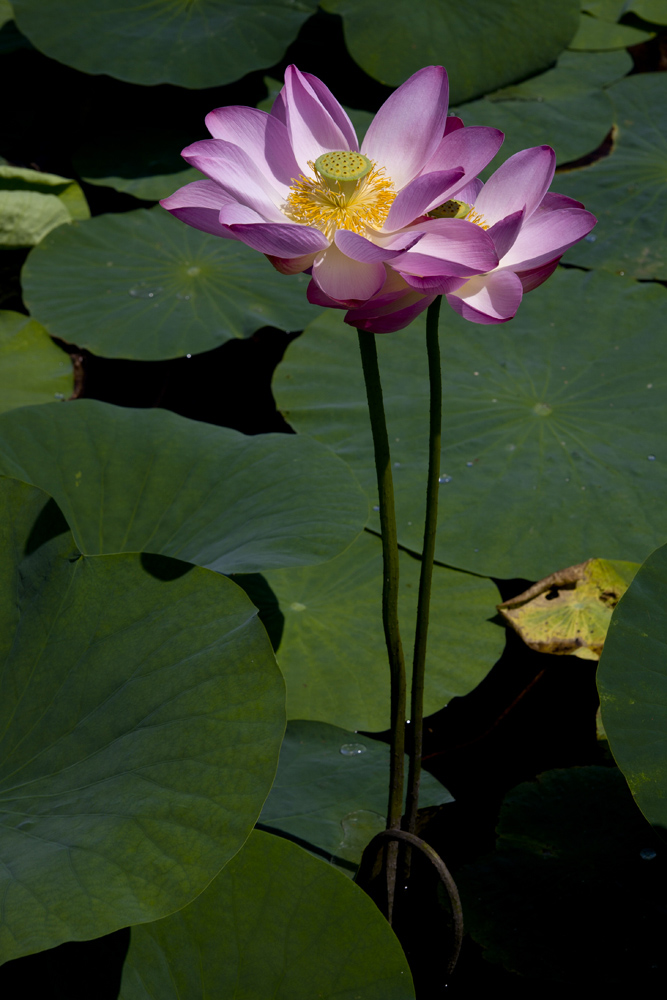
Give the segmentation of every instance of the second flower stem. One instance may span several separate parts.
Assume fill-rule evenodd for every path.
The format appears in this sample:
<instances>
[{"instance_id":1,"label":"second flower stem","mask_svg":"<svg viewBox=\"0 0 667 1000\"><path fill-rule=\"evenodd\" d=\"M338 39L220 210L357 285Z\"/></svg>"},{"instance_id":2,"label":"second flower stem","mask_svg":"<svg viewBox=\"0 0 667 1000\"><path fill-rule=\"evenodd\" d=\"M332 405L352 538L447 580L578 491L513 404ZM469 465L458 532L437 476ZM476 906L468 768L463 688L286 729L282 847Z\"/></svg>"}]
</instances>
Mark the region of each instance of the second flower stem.
<instances>
[{"instance_id":1,"label":"second flower stem","mask_svg":"<svg viewBox=\"0 0 667 1000\"><path fill-rule=\"evenodd\" d=\"M359 330L358 336L372 431L377 478L383 555L382 616L390 669L391 689L391 724L390 783L387 820L387 830L398 830L401 825L404 775L406 684L404 660L398 620L398 595L399 573L397 533L390 453L375 338L374 334ZM396 844L391 844L387 849L388 917L391 923L396 877Z\"/></svg>"},{"instance_id":2,"label":"second flower stem","mask_svg":"<svg viewBox=\"0 0 667 1000\"><path fill-rule=\"evenodd\" d=\"M414 834L418 807L423 737L423 705L425 665L433 564L435 549L440 471L442 391L440 354L438 332L441 298L439 295L429 307L427 312L426 335L430 393L429 450L424 538L421 567L413 664L411 708L410 716L412 732L404 829Z\"/></svg>"}]
</instances>

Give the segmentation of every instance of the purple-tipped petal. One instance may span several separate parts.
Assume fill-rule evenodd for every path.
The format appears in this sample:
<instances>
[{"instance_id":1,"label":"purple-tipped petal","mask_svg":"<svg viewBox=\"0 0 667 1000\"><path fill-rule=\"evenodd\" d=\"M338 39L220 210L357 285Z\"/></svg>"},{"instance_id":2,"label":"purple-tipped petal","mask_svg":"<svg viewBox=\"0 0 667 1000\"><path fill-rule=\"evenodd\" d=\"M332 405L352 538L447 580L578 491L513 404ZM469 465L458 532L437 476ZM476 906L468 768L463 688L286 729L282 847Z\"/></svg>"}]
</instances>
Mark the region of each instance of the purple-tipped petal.
<instances>
[{"instance_id":1,"label":"purple-tipped petal","mask_svg":"<svg viewBox=\"0 0 667 1000\"><path fill-rule=\"evenodd\" d=\"M314 305L329 308L348 309L346 305L330 297L323 292L311 277L306 293L308 302Z\"/></svg>"},{"instance_id":2,"label":"purple-tipped petal","mask_svg":"<svg viewBox=\"0 0 667 1000\"><path fill-rule=\"evenodd\" d=\"M552 260L584 237L595 225L597 220L592 214L582 209L567 208L554 211L536 212L524 225L513 246L501 262L501 268L510 268L515 271L535 268Z\"/></svg>"},{"instance_id":3,"label":"purple-tipped petal","mask_svg":"<svg viewBox=\"0 0 667 1000\"><path fill-rule=\"evenodd\" d=\"M377 244L350 230L340 229L335 233L335 242L338 248L347 256L357 261L364 262L381 262L390 260L404 253L406 249L417 244L423 235L419 232L406 234L401 232L394 241L394 245L391 249L385 244Z\"/></svg>"},{"instance_id":4,"label":"purple-tipped petal","mask_svg":"<svg viewBox=\"0 0 667 1000\"><path fill-rule=\"evenodd\" d=\"M230 202L221 208L219 214L219 220L220 224L226 227L237 224L265 224L265 219L257 212L245 205L242 205L236 202Z\"/></svg>"},{"instance_id":5,"label":"purple-tipped petal","mask_svg":"<svg viewBox=\"0 0 667 1000\"><path fill-rule=\"evenodd\" d=\"M198 141L182 151L183 158L191 165L195 167L216 183L235 200L255 210L267 221L279 222L286 219L278 206L285 200L268 178L265 177L246 152L234 144L223 140L211 139Z\"/></svg>"},{"instance_id":6,"label":"purple-tipped petal","mask_svg":"<svg viewBox=\"0 0 667 1000\"><path fill-rule=\"evenodd\" d=\"M415 248L394 259L391 263L391 267L403 274L413 274L420 277L435 276L453 276L465 277L490 271L497 267L498 259L492 239L482 228L464 220L448 219L438 219L419 226L426 231Z\"/></svg>"},{"instance_id":7,"label":"purple-tipped petal","mask_svg":"<svg viewBox=\"0 0 667 1000\"><path fill-rule=\"evenodd\" d=\"M289 258L282 258L267 254L267 258L277 271L286 275L292 275L304 272L311 268L318 253L312 253L297 257Z\"/></svg>"},{"instance_id":8,"label":"purple-tipped petal","mask_svg":"<svg viewBox=\"0 0 667 1000\"><path fill-rule=\"evenodd\" d=\"M497 153L504 139L504 134L498 129L482 126L461 128L447 134L441 141L435 152L423 169L422 173L444 170L456 166L462 166L465 172L461 180L461 187L483 170Z\"/></svg>"},{"instance_id":9,"label":"purple-tipped petal","mask_svg":"<svg viewBox=\"0 0 667 1000\"><path fill-rule=\"evenodd\" d=\"M520 272L516 272L522 284L524 294L535 289L550 277L557 267L560 257L556 257L554 260L535 268Z\"/></svg>"},{"instance_id":10,"label":"purple-tipped petal","mask_svg":"<svg viewBox=\"0 0 667 1000\"><path fill-rule=\"evenodd\" d=\"M355 328L378 334L391 333L405 328L435 300L435 295L421 295L415 291L408 291L388 305L375 309L373 303L369 303L356 310L350 310L346 315L344 321Z\"/></svg>"},{"instance_id":11,"label":"purple-tipped petal","mask_svg":"<svg viewBox=\"0 0 667 1000\"><path fill-rule=\"evenodd\" d=\"M230 142L244 150L276 190L285 198L292 183L292 179L298 176L299 169L293 154L287 129L278 119L258 109L236 106L218 108L206 115L206 124L213 138Z\"/></svg>"},{"instance_id":12,"label":"purple-tipped petal","mask_svg":"<svg viewBox=\"0 0 667 1000\"><path fill-rule=\"evenodd\" d=\"M499 260L503 258L508 252L517 238L522 226L524 218L524 208L501 220L487 230L488 235L490 236L494 243Z\"/></svg>"},{"instance_id":13,"label":"purple-tipped petal","mask_svg":"<svg viewBox=\"0 0 667 1000\"><path fill-rule=\"evenodd\" d=\"M314 162L323 152L350 149L350 136L339 126L325 106L307 78L293 66L288 66L285 75L284 99L286 107L287 123L292 148L301 173L311 175L308 161ZM355 136L353 149L358 150ZM339 117L345 116L341 108Z\"/></svg>"},{"instance_id":14,"label":"purple-tipped petal","mask_svg":"<svg viewBox=\"0 0 667 1000\"><path fill-rule=\"evenodd\" d=\"M407 284L415 290L423 294L447 294L455 291L464 285L468 279L466 277L450 276L435 276L420 277L404 273L402 275Z\"/></svg>"},{"instance_id":15,"label":"purple-tipped petal","mask_svg":"<svg viewBox=\"0 0 667 1000\"><path fill-rule=\"evenodd\" d=\"M444 136L448 135L453 132L464 127L463 120L459 117L454 115L450 115L446 118Z\"/></svg>"},{"instance_id":16,"label":"purple-tipped petal","mask_svg":"<svg viewBox=\"0 0 667 1000\"><path fill-rule=\"evenodd\" d=\"M385 281L386 274L384 266L381 262L360 263L347 256L334 245L332 246L314 262L312 274L314 281L326 295L353 308L375 295L382 287Z\"/></svg>"},{"instance_id":17,"label":"purple-tipped petal","mask_svg":"<svg viewBox=\"0 0 667 1000\"><path fill-rule=\"evenodd\" d=\"M564 195L553 192L548 192L543 199L539 206L539 210L555 210L563 208L577 208L584 209L584 204Z\"/></svg>"},{"instance_id":18,"label":"purple-tipped petal","mask_svg":"<svg viewBox=\"0 0 667 1000\"><path fill-rule=\"evenodd\" d=\"M521 151L508 158L495 172L483 187L475 203L475 209L490 226L509 215L525 207L525 219L529 218L542 201L553 178L555 167L555 153L550 146L538 146Z\"/></svg>"},{"instance_id":19,"label":"purple-tipped petal","mask_svg":"<svg viewBox=\"0 0 667 1000\"><path fill-rule=\"evenodd\" d=\"M450 193L463 176L463 167L423 174L416 178L406 187L398 193L391 207L383 228L385 232L399 230L412 223L431 209L437 207L448 199Z\"/></svg>"},{"instance_id":20,"label":"purple-tipped petal","mask_svg":"<svg viewBox=\"0 0 667 1000\"><path fill-rule=\"evenodd\" d=\"M234 238L219 221L220 209L230 201L230 197L212 180L199 180L184 186L168 197L160 201L162 207L187 224L202 231L225 238Z\"/></svg>"},{"instance_id":21,"label":"purple-tipped petal","mask_svg":"<svg viewBox=\"0 0 667 1000\"><path fill-rule=\"evenodd\" d=\"M448 96L448 84L447 75L443 67L431 66L418 71L396 90L380 108L369 128L362 145L362 152L377 163L377 167L384 167L395 188L399 191L416 176L433 154L444 134L447 114Z\"/></svg>"},{"instance_id":22,"label":"purple-tipped petal","mask_svg":"<svg viewBox=\"0 0 667 1000\"><path fill-rule=\"evenodd\" d=\"M310 85L323 106L340 130L348 144L345 148L356 151L358 147L358 141L354 127L347 113L324 83L315 76L304 72L303 76Z\"/></svg>"},{"instance_id":23,"label":"purple-tipped petal","mask_svg":"<svg viewBox=\"0 0 667 1000\"><path fill-rule=\"evenodd\" d=\"M269 223L241 224L230 225L231 232L250 247L268 255L283 258L293 258L327 249L330 244L319 230L310 227L293 224L276 225Z\"/></svg>"},{"instance_id":24,"label":"purple-tipped petal","mask_svg":"<svg viewBox=\"0 0 667 1000\"><path fill-rule=\"evenodd\" d=\"M457 189L455 196L456 200L461 201L470 205L474 205L484 185L480 178L475 178L470 181L462 188Z\"/></svg>"},{"instance_id":25,"label":"purple-tipped petal","mask_svg":"<svg viewBox=\"0 0 667 1000\"><path fill-rule=\"evenodd\" d=\"M513 318L521 302L523 291L521 281L514 272L503 270L473 277L459 290L446 296L449 305L466 320L482 324L493 324L505 322Z\"/></svg>"}]
</instances>

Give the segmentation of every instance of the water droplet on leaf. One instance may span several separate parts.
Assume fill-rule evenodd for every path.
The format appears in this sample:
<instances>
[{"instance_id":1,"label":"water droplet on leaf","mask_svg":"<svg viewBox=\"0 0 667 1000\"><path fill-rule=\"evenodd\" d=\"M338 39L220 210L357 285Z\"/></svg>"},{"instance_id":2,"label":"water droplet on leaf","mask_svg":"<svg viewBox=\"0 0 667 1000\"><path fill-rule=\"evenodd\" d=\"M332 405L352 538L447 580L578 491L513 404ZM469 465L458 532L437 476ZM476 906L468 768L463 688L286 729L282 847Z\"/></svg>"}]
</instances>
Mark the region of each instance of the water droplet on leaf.
<instances>
[{"instance_id":1,"label":"water droplet on leaf","mask_svg":"<svg viewBox=\"0 0 667 1000\"><path fill-rule=\"evenodd\" d=\"M359 755L365 753L367 749L363 744L355 743L345 743L340 748L340 754L347 756Z\"/></svg>"}]
</instances>

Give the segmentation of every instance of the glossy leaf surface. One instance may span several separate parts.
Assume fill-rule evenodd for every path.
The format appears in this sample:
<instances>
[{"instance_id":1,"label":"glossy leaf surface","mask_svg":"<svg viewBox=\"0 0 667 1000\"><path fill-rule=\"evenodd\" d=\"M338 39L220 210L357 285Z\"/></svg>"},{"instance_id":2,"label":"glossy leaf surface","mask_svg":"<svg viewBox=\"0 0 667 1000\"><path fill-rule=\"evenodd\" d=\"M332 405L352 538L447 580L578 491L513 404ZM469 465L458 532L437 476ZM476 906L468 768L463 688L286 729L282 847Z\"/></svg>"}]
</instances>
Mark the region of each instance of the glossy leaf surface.
<instances>
[{"instance_id":1,"label":"glossy leaf surface","mask_svg":"<svg viewBox=\"0 0 667 1000\"><path fill-rule=\"evenodd\" d=\"M262 255L238 242L209 235L187 226L160 208L105 215L52 234L31 253L21 275L25 299L32 313L51 334L105 357L156 360L194 354L212 349L230 339L248 337L263 326L275 326L284 330L299 330L318 313L305 299L308 275L280 275Z\"/></svg>"},{"instance_id":2,"label":"glossy leaf surface","mask_svg":"<svg viewBox=\"0 0 667 1000\"><path fill-rule=\"evenodd\" d=\"M307 842L334 856L358 865L364 847L376 833L385 828L390 749L388 744L321 722L294 720L288 723L281 750L276 778L259 820L261 824L280 830ZM452 795L432 776L424 770L421 777L420 806L433 806L453 801Z\"/></svg>"},{"instance_id":3,"label":"glossy leaf surface","mask_svg":"<svg viewBox=\"0 0 667 1000\"><path fill-rule=\"evenodd\" d=\"M424 0L416 6L411 0L394 0L390 5L378 0L323 0L324 10L342 15L346 42L351 55L370 76L395 87L425 65L445 65L449 75L452 101L465 101L536 73L552 64L575 34L579 19L579 0L561 0L556 6L548 0L534 0L530 5L517 0L470 0L464 5L450 3L445 0ZM503 45L498 44L499 36L505 40Z\"/></svg>"},{"instance_id":4,"label":"glossy leaf surface","mask_svg":"<svg viewBox=\"0 0 667 1000\"><path fill-rule=\"evenodd\" d=\"M212 87L233 81L252 71L272 65L279 60L305 20L314 12L315 4L310 0L202 0L195 3L160 0L147 5L141 0L97 0L92 8L86 0L64 0L57 7L43 4L40 0L16 0L13 5L19 27L36 47L52 58L88 73L103 73L140 84L149 85L165 82L192 88Z\"/></svg>"},{"instance_id":5,"label":"glossy leaf surface","mask_svg":"<svg viewBox=\"0 0 667 1000\"><path fill-rule=\"evenodd\" d=\"M602 719L614 756L625 776L637 803L651 823L667 828L667 548L663 545L646 560L614 613L598 674Z\"/></svg>"},{"instance_id":6,"label":"glossy leaf surface","mask_svg":"<svg viewBox=\"0 0 667 1000\"><path fill-rule=\"evenodd\" d=\"M614 105L616 132L610 154L591 165L558 176L554 185L557 190L584 203L599 218L592 240L586 240L569 251L568 261L587 267L600 268L641 279L667 279L667 186L664 181L667 170L667 105L664 100L665 82L662 73L647 73L633 76L610 87L607 92Z\"/></svg>"},{"instance_id":7,"label":"glossy leaf surface","mask_svg":"<svg viewBox=\"0 0 667 1000\"><path fill-rule=\"evenodd\" d=\"M80 186L73 180L49 173L7 165L0 165L0 247L22 247L36 245L51 231L75 219L82 220L88 219L90 215L87 203Z\"/></svg>"},{"instance_id":8,"label":"glossy leaf surface","mask_svg":"<svg viewBox=\"0 0 667 1000\"><path fill-rule=\"evenodd\" d=\"M64 399L71 395L73 388L72 367L68 356L54 344L44 329L39 323L23 314L5 310L0 312L0 412L18 407Z\"/></svg>"},{"instance_id":9,"label":"glossy leaf surface","mask_svg":"<svg viewBox=\"0 0 667 1000\"><path fill-rule=\"evenodd\" d=\"M389 726L390 706L385 643L381 618L382 556L380 540L365 532L346 551L333 560L311 568L270 571L264 574L284 616L284 627L277 656L287 684L288 718L316 719L349 729L382 730ZM436 566L434 575L426 668L425 709L427 714L443 707L452 697L468 693L483 679L502 652L505 640L504 630L491 622L500 596L492 581ZM399 612L409 678L419 582L420 562L408 554L400 552Z\"/></svg>"},{"instance_id":10,"label":"glossy leaf surface","mask_svg":"<svg viewBox=\"0 0 667 1000\"><path fill-rule=\"evenodd\" d=\"M284 687L269 644L252 605L237 587L221 575L173 560L136 555L81 556L57 506L43 492L13 480L0 480L2 551L0 686L0 825L2 921L0 925L0 962L70 940L96 937L132 923L156 919L188 903L238 850L254 823L273 779L284 725Z\"/></svg>"},{"instance_id":11,"label":"glossy leaf surface","mask_svg":"<svg viewBox=\"0 0 667 1000\"><path fill-rule=\"evenodd\" d=\"M547 283L526 296L514 321L490 328L468 323L447 309L440 314L444 402L441 501L436 556L438 561L490 576L536 580L548 575L555 565L568 566L594 556L641 562L667 535L667 462L661 451L660 429L666 422L667 363L655 349L656 330L662 327L667 300L665 288L622 280L606 274L558 270ZM288 350L273 382L279 407L296 430L315 436L335 449L354 468L373 506L377 504L370 430L360 364L349 341L357 335L332 313L315 322ZM385 395L398 513L398 541L412 552L421 550L428 419L428 388L422 319L400 333L376 338ZM374 515L368 525L378 531L379 523Z\"/></svg>"},{"instance_id":12,"label":"glossy leaf surface","mask_svg":"<svg viewBox=\"0 0 667 1000\"><path fill-rule=\"evenodd\" d=\"M282 434L247 436L232 430L189 420L164 410L134 410L83 399L71 404L19 409L0 417L0 473L35 484L56 498L84 554L148 551L178 558L225 573L252 572L278 566L297 566L328 559L349 545L363 527L368 504L345 464L317 442Z\"/></svg>"},{"instance_id":13,"label":"glossy leaf surface","mask_svg":"<svg viewBox=\"0 0 667 1000\"><path fill-rule=\"evenodd\" d=\"M286 840L255 831L235 858L192 905L164 920L132 929L132 941L124 969L120 1000L226 1000L233 996L285 1000L415 1000L408 963L390 927L371 899L344 875Z\"/></svg>"}]
</instances>

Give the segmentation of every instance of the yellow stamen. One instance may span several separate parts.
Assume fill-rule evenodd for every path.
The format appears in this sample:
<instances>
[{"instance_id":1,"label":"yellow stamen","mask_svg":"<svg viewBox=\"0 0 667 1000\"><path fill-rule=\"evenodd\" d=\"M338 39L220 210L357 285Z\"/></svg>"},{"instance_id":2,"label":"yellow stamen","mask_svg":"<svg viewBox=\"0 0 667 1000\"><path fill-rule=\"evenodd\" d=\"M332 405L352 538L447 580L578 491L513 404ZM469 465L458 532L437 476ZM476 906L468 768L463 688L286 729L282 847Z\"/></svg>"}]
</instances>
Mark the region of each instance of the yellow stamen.
<instances>
[{"instance_id":1,"label":"yellow stamen","mask_svg":"<svg viewBox=\"0 0 667 1000\"><path fill-rule=\"evenodd\" d=\"M484 217L473 209L472 208L468 215L465 217L467 221L471 222L479 226L485 230L488 230L490 227L489 223L487 223Z\"/></svg>"},{"instance_id":2,"label":"yellow stamen","mask_svg":"<svg viewBox=\"0 0 667 1000\"><path fill-rule=\"evenodd\" d=\"M314 174L313 178L301 175L293 180L286 203L283 208L284 214L294 222L314 227L320 230L331 241L337 229L349 229L363 236L367 227L381 230L396 195L391 180L385 176L384 168L377 169L374 162L364 176L349 180L323 176L311 160L308 164ZM360 173L364 166L361 162L348 163L346 158L343 177L347 177L355 166ZM326 172L334 172L327 160L325 167L330 169ZM361 161L361 154L349 154L348 158L357 156Z\"/></svg>"}]
</instances>

